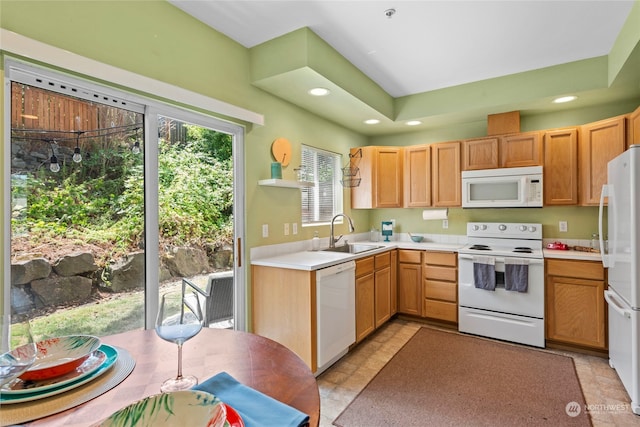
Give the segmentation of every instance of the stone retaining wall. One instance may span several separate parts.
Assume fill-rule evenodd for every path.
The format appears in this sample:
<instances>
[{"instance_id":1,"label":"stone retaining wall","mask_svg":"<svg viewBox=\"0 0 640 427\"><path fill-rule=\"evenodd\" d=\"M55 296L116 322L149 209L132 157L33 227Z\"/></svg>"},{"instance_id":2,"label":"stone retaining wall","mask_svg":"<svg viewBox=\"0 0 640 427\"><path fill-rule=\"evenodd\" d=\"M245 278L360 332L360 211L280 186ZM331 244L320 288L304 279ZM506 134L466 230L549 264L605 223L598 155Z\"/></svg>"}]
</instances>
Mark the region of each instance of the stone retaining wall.
<instances>
[{"instance_id":1,"label":"stone retaining wall","mask_svg":"<svg viewBox=\"0 0 640 427\"><path fill-rule=\"evenodd\" d=\"M66 255L51 264L43 256L33 255L11 264L11 309L14 314L47 307L55 308L88 302L93 294L98 290L116 293L144 289L145 265L144 252L131 253L122 259L115 261L106 268L101 268L96 265L93 254L85 252L79 252ZM208 251L187 247L177 247L162 255L159 274L160 282L233 268L233 251L231 246L224 246L220 248L212 248Z\"/></svg>"}]
</instances>

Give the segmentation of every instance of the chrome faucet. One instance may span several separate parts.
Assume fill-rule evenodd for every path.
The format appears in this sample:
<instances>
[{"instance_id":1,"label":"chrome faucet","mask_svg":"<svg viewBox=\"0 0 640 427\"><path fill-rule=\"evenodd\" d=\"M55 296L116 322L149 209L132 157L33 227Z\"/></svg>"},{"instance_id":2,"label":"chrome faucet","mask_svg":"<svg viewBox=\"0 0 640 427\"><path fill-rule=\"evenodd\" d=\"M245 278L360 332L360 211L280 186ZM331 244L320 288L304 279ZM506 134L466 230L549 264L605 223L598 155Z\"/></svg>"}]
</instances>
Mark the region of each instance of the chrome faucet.
<instances>
[{"instance_id":1,"label":"chrome faucet","mask_svg":"<svg viewBox=\"0 0 640 427\"><path fill-rule=\"evenodd\" d=\"M331 221L330 228L330 233L329 246L330 248L334 248L336 243L344 236L340 235L336 240L334 237L334 223L335 219L341 216L347 219L349 224L349 231L354 233L355 229L353 222L351 218L345 214L341 213L339 213L334 216Z\"/></svg>"}]
</instances>

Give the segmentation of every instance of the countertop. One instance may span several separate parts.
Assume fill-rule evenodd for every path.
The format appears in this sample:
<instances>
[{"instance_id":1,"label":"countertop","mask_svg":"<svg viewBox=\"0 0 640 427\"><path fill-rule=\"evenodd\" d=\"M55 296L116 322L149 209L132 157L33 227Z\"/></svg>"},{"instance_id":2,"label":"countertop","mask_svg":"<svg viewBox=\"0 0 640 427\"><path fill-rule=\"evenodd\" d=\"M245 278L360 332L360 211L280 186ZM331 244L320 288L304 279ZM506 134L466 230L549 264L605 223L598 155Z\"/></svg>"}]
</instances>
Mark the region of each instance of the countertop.
<instances>
[{"instance_id":1,"label":"countertop","mask_svg":"<svg viewBox=\"0 0 640 427\"><path fill-rule=\"evenodd\" d=\"M566 259L575 260L600 261L602 260L600 253L586 252L571 250L559 250L543 249L544 258Z\"/></svg>"},{"instance_id":2,"label":"countertop","mask_svg":"<svg viewBox=\"0 0 640 427\"><path fill-rule=\"evenodd\" d=\"M352 243L376 246L379 248L355 254L325 251L321 250L317 251L302 251L251 260L252 265L312 271L349 261L381 253L391 249L399 248L404 249L446 251L456 251L465 245L459 244L428 242L417 243L410 241L377 242L367 241L358 241Z\"/></svg>"},{"instance_id":3,"label":"countertop","mask_svg":"<svg viewBox=\"0 0 640 427\"><path fill-rule=\"evenodd\" d=\"M377 242L367 241L358 241L353 243L377 246L375 249L355 254L325 251L321 250L317 251L306 250L251 260L252 265L310 271L321 269L345 262L381 253L388 250L397 248L402 249L443 251L456 251L464 246L463 244L449 243L425 242L417 243L410 241ZM601 254L571 250L557 250L543 249L544 258L595 261L601 261Z\"/></svg>"}]
</instances>

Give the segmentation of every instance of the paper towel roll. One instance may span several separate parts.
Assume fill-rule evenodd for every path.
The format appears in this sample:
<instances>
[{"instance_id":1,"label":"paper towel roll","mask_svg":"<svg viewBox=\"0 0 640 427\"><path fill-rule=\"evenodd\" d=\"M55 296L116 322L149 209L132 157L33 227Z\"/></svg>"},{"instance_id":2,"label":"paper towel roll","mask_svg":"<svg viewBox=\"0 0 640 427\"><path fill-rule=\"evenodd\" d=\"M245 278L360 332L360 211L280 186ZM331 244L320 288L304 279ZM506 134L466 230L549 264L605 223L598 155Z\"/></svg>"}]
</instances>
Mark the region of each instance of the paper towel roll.
<instances>
[{"instance_id":1,"label":"paper towel roll","mask_svg":"<svg viewBox=\"0 0 640 427\"><path fill-rule=\"evenodd\" d=\"M448 219L448 209L444 208L446 209L435 209L423 210L423 220L441 220Z\"/></svg>"}]
</instances>

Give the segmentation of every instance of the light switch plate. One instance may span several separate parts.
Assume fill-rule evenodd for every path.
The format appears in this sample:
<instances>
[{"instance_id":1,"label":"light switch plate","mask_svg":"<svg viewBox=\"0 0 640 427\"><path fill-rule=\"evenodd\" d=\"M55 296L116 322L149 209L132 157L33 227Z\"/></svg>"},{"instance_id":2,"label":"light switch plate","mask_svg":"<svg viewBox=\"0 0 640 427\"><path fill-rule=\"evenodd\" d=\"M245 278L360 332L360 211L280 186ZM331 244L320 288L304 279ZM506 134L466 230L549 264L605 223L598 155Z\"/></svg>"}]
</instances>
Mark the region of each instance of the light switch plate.
<instances>
[{"instance_id":1,"label":"light switch plate","mask_svg":"<svg viewBox=\"0 0 640 427\"><path fill-rule=\"evenodd\" d=\"M448 229L449 224L448 223L448 219L444 219L443 221L442 219L442 228L444 229Z\"/></svg>"},{"instance_id":2,"label":"light switch plate","mask_svg":"<svg viewBox=\"0 0 640 427\"><path fill-rule=\"evenodd\" d=\"M264 238L268 237L269 233L268 228L268 224L263 224L262 227L262 237Z\"/></svg>"},{"instance_id":3,"label":"light switch plate","mask_svg":"<svg viewBox=\"0 0 640 427\"><path fill-rule=\"evenodd\" d=\"M292 231L293 235L297 235L298 233L298 224L296 223L292 223Z\"/></svg>"},{"instance_id":4,"label":"light switch plate","mask_svg":"<svg viewBox=\"0 0 640 427\"><path fill-rule=\"evenodd\" d=\"M285 223L284 226L284 235L287 236L289 235L289 223Z\"/></svg>"},{"instance_id":5,"label":"light switch plate","mask_svg":"<svg viewBox=\"0 0 640 427\"><path fill-rule=\"evenodd\" d=\"M567 221L559 221L559 231L562 232L567 232L568 230L568 226Z\"/></svg>"}]
</instances>

